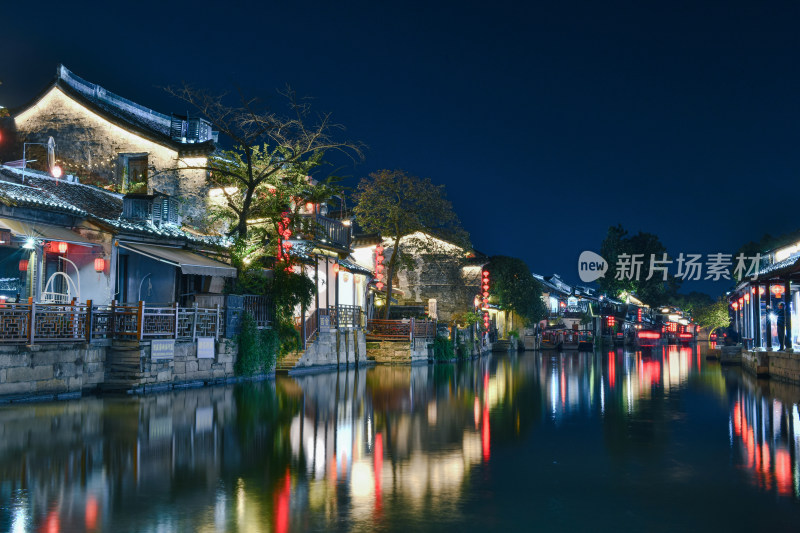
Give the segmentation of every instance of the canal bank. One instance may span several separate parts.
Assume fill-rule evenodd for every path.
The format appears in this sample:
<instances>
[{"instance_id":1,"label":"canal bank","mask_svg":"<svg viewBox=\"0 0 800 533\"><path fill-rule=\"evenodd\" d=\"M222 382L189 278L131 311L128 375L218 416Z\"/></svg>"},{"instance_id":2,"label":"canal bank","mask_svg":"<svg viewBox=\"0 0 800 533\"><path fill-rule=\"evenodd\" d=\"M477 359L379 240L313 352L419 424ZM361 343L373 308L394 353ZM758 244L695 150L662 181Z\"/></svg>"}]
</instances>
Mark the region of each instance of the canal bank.
<instances>
[{"instance_id":1,"label":"canal bank","mask_svg":"<svg viewBox=\"0 0 800 533\"><path fill-rule=\"evenodd\" d=\"M73 344L0 345L0 403L68 399L96 393L129 393L142 394L178 388L205 386L268 378L271 374L246 377L236 375L234 368L237 352L236 342L224 338L217 341L199 342L167 340L133 341L99 340L92 343Z\"/></svg>"},{"instance_id":2,"label":"canal bank","mask_svg":"<svg viewBox=\"0 0 800 533\"><path fill-rule=\"evenodd\" d=\"M800 469L799 387L783 382L758 380L738 368L707 360L702 347L663 346L646 355L621 349L590 353L562 352L498 354L457 364L352 366L336 372L283 376L265 382L173 391L141 396L90 397L72 401L0 406L0 531L195 531L302 530L463 531L518 530L530 527L532 515L541 529L551 531L793 530L800 508L797 473ZM718 513L720 505L748 509L748 513Z\"/></svg>"}]
</instances>

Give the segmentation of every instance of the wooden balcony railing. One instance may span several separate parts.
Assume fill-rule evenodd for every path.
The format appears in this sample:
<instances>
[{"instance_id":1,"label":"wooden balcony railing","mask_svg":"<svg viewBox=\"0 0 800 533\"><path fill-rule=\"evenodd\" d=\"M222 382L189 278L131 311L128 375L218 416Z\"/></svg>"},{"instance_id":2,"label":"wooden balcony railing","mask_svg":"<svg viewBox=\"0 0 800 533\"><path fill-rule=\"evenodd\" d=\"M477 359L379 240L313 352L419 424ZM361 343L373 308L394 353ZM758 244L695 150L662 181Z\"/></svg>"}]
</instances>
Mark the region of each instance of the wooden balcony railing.
<instances>
[{"instance_id":1,"label":"wooden balcony railing","mask_svg":"<svg viewBox=\"0 0 800 533\"><path fill-rule=\"evenodd\" d=\"M436 335L436 326L437 324L435 320L418 320L413 318L404 320L388 320L372 319L367 321L367 333L366 335L368 340L382 340L413 341L416 339L428 339L432 340Z\"/></svg>"},{"instance_id":2,"label":"wooden balcony railing","mask_svg":"<svg viewBox=\"0 0 800 533\"><path fill-rule=\"evenodd\" d=\"M308 228L308 232L300 232L305 234L306 238L310 238L325 244L344 249L350 249L351 237L350 227L345 225L339 220L317 215L303 215L303 219L307 222Z\"/></svg>"},{"instance_id":3,"label":"wooden balcony railing","mask_svg":"<svg viewBox=\"0 0 800 533\"><path fill-rule=\"evenodd\" d=\"M174 306L148 306L143 302L133 305L94 305L90 299L82 305L74 301L69 304L17 303L0 305L0 344L30 344L53 342L89 342L100 339L118 339L141 340L153 338L165 338L193 340L199 337L213 337L218 339L221 335L222 311L219 307L212 309L195 307L189 308Z\"/></svg>"}]
</instances>

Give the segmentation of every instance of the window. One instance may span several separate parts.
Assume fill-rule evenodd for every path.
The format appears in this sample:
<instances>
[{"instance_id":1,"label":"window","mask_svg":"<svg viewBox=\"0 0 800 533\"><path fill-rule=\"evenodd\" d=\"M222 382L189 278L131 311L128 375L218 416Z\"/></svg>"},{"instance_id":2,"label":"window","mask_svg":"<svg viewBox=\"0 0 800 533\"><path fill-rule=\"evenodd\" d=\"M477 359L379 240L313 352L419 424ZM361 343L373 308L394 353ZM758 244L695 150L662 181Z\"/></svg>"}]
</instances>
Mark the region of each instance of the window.
<instances>
[{"instance_id":1,"label":"window","mask_svg":"<svg viewBox=\"0 0 800 533\"><path fill-rule=\"evenodd\" d=\"M119 184L123 192L146 192L147 188L148 174L148 153L137 153L135 154L119 154L118 166L119 172Z\"/></svg>"}]
</instances>

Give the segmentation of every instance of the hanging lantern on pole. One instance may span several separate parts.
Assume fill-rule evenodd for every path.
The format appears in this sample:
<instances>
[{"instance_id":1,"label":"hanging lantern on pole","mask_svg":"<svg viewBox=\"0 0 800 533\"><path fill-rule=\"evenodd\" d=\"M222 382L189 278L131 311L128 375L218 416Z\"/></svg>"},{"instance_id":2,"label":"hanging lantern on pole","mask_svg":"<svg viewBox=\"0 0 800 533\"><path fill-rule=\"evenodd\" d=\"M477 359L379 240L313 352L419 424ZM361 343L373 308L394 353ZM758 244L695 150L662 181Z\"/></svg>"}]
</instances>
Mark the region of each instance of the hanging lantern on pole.
<instances>
[{"instance_id":1,"label":"hanging lantern on pole","mask_svg":"<svg viewBox=\"0 0 800 533\"><path fill-rule=\"evenodd\" d=\"M384 249L379 243L375 248L374 256L375 274L376 287L380 290L382 290L384 286L383 279L384 281L384 268L385 268L383 263L385 258L383 254Z\"/></svg>"},{"instance_id":2,"label":"hanging lantern on pole","mask_svg":"<svg viewBox=\"0 0 800 533\"><path fill-rule=\"evenodd\" d=\"M99 257L94 259L94 268L96 272L103 272L105 269L105 259L101 257Z\"/></svg>"},{"instance_id":3,"label":"hanging lantern on pole","mask_svg":"<svg viewBox=\"0 0 800 533\"><path fill-rule=\"evenodd\" d=\"M771 286L771 291L776 298L781 298L785 290L784 286L780 284L776 284Z\"/></svg>"}]
</instances>

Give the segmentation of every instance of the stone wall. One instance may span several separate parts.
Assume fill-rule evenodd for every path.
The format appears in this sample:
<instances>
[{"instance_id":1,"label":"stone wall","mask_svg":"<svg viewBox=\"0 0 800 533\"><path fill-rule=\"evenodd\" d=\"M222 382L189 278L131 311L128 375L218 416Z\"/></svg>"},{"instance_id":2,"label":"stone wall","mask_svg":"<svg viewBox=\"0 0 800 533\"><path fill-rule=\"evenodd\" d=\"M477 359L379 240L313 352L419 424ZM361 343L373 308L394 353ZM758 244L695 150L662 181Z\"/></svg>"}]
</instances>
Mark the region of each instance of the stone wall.
<instances>
[{"instance_id":1,"label":"stone wall","mask_svg":"<svg viewBox=\"0 0 800 533\"><path fill-rule=\"evenodd\" d=\"M42 344L30 346L20 345L0 346L0 400L11 400L32 397L50 398L79 395L83 391L96 389L104 380L105 368L106 346L101 344Z\"/></svg>"},{"instance_id":2,"label":"stone wall","mask_svg":"<svg viewBox=\"0 0 800 533\"><path fill-rule=\"evenodd\" d=\"M56 143L56 160L66 174L77 175L81 181L101 186L111 184L121 187L121 179L118 163L120 154L147 154L149 168L148 193L155 189L163 193L181 197L185 203L180 206L187 223L202 226L207 188L204 171L185 168L205 165L206 157L179 158L178 153L175 149L154 142L114 124L75 101L58 87L53 87L35 105L14 117L19 155L22 159L22 142L46 142L51 135ZM43 170L44 147L33 146L25 157L38 159L38 163L31 163L31 168Z\"/></svg>"},{"instance_id":3,"label":"stone wall","mask_svg":"<svg viewBox=\"0 0 800 533\"><path fill-rule=\"evenodd\" d=\"M768 361L769 372L770 378L791 382L800 382L800 354L796 353L782 352L769 352Z\"/></svg>"},{"instance_id":4,"label":"stone wall","mask_svg":"<svg viewBox=\"0 0 800 533\"><path fill-rule=\"evenodd\" d=\"M428 344L426 341L417 339L414 343L393 341L371 341L366 343L367 358L381 364L407 364L423 362L427 362L429 357Z\"/></svg>"},{"instance_id":5,"label":"stone wall","mask_svg":"<svg viewBox=\"0 0 800 533\"><path fill-rule=\"evenodd\" d=\"M367 348L363 330L331 330L319 332L317 339L309 345L298 361L294 368L295 370L316 367L334 366L344 364L362 364L366 362Z\"/></svg>"},{"instance_id":6,"label":"stone wall","mask_svg":"<svg viewBox=\"0 0 800 533\"><path fill-rule=\"evenodd\" d=\"M237 349L236 343L228 339L222 339L216 342L214 359L206 358L197 358L197 347L195 342L186 342L176 341L173 359L151 360L151 342L116 342L109 348L108 365L114 379L107 380L108 389L127 389L139 392L168 389L176 386L198 384L196 385L227 382L235 379L234 366ZM138 360L138 367L134 364Z\"/></svg>"},{"instance_id":7,"label":"stone wall","mask_svg":"<svg viewBox=\"0 0 800 533\"><path fill-rule=\"evenodd\" d=\"M480 293L481 267L476 265L468 265L464 256L466 252L457 246L424 234L420 233L404 238L404 252L412 256L414 264L413 268L403 270L396 274L396 287L402 291L398 304L405 306L428 306L428 299L436 299L438 319L442 321L450 321L454 314L463 313L472 309L475 296ZM392 253L392 249L390 245L386 250L387 265Z\"/></svg>"},{"instance_id":8,"label":"stone wall","mask_svg":"<svg viewBox=\"0 0 800 533\"><path fill-rule=\"evenodd\" d=\"M769 377L769 361L771 354L766 352L754 351L749 351L743 350L741 353L741 362L743 369L760 377ZM725 358L725 350L723 349L720 361L723 363Z\"/></svg>"}]
</instances>

